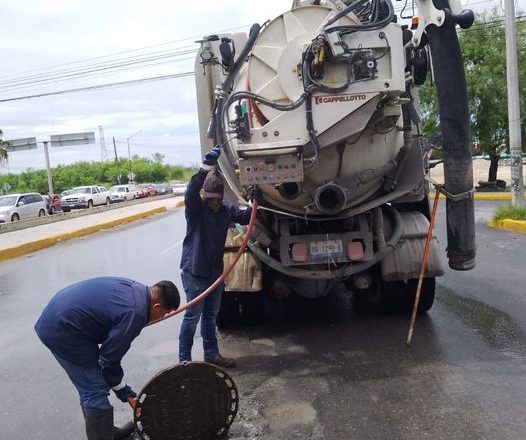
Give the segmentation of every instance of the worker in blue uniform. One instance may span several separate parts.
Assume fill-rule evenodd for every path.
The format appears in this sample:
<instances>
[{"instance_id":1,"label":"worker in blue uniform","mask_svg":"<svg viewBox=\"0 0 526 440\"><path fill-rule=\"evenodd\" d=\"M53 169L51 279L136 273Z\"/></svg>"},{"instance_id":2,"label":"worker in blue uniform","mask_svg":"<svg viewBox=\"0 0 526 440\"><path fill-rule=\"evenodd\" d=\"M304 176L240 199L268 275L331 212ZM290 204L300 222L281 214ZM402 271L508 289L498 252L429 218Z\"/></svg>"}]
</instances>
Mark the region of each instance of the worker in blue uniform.
<instances>
[{"instance_id":1,"label":"worker in blue uniform","mask_svg":"<svg viewBox=\"0 0 526 440\"><path fill-rule=\"evenodd\" d=\"M185 213L187 224L186 234L183 244L182 258L180 267L182 271L181 277L188 302L204 291L222 274L224 247L228 229L231 223L248 224L251 216L251 208L242 209L223 202L224 190L222 179L215 172L211 172L215 167L221 152L220 148L216 146L207 153L199 170L190 180L185 195ZM179 362L192 361L192 347L197 324L201 319L201 334L203 341L204 361L226 368L235 367L235 360L224 357L219 352L216 334L216 319L219 311L224 284L220 284L205 300L186 310L180 331L179 342ZM263 200L260 191L254 191L254 197L259 204ZM199 195L203 188L203 198Z\"/></svg>"},{"instance_id":2,"label":"worker in blue uniform","mask_svg":"<svg viewBox=\"0 0 526 440\"><path fill-rule=\"evenodd\" d=\"M120 429L113 426L113 408L109 402L108 397L110 388L123 403L137 394L122 381L124 373L120 362L133 341L147 324L178 308L180 301L179 293L175 285L169 281L162 281L150 287L126 278L110 277L100 277L79 282L60 290L50 301L44 309L35 326L36 333L66 372L79 393L81 405L85 420L86 432L88 440L108 440L126 438L134 431L131 423Z\"/></svg>"}]
</instances>

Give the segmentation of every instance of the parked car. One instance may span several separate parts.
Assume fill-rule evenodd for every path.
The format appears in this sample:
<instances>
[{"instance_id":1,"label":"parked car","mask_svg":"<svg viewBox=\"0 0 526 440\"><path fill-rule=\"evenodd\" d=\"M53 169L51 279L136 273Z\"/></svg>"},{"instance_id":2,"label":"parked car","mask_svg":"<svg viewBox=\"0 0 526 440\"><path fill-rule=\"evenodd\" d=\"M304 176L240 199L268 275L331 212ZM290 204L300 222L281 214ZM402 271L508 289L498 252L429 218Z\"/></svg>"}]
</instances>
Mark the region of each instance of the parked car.
<instances>
[{"instance_id":1,"label":"parked car","mask_svg":"<svg viewBox=\"0 0 526 440\"><path fill-rule=\"evenodd\" d=\"M55 214L58 211L62 211L62 209L61 200L59 196L55 194L51 195L45 195L43 196L44 200L46 203L47 213L51 215Z\"/></svg>"},{"instance_id":2,"label":"parked car","mask_svg":"<svg viewBox=\"0 0 526 440\"><path fill-rule=\"evenodd\" d=\"M151 184L142 184L138 185L138 192L137 197L140 198L151 196L155 196L158 194L155 186Z\"/></svg>"},{"instance_id":3,"label":"parked car","mask_svg":"<svg viewBox=\"0 0 526 440\"><path fill-rule=\"evenodd\" d=\"M155 184L155 186L157 190L158 195L163 195L172 193L172 189L169 184L163 183L159 183L161 184Z\"/></svg>"},{"instance_id":4,"label":"parked car","mask_svg":"<svg viewBox=\"0 0 526 440\"><path fill-rule=\"evenodd\" d=\"M137 188L133 185L117 185L110 188L110 199L112 203L132 200L137 197Z\"/></svg>"},{"instance_id":5,"label":"parked car","mask_svg":"<svg viewBox=\"0 0 526 440\"><path fill-rule=\"evenodd\" d=\"M16 194L4 196L0 196L0 222L16 221L22 219L34 217L41 217L46 215L46 204L42 196L37 193L25 193L23 194Z\"/></svg>"},{"instance_id":6,"label":"parked car","mask_svg":"<svg viewBox=\"0 0 526 440\"><path fill-rule=\"evenodd\" d=\"M111 201L109 192L104 189L106 188L95 186L84 186L73 188L69 194L61 198L62 209L66 212L74 208L91 208L98 205L109 205ZM101 191L101 189L105 190Z\"/></svg>"},{"instance_id":7,"label":"parked car","mask_svg":"<svg viewBox=\"0 0 526 440\"><path fill-rule=\"evenodd\" d=\"M175 183L171 185L171 186L174 196L181 196L185 194L187 186L187 184L183 182L179 182L181 183Z\"/></svg>"}]
</instances>

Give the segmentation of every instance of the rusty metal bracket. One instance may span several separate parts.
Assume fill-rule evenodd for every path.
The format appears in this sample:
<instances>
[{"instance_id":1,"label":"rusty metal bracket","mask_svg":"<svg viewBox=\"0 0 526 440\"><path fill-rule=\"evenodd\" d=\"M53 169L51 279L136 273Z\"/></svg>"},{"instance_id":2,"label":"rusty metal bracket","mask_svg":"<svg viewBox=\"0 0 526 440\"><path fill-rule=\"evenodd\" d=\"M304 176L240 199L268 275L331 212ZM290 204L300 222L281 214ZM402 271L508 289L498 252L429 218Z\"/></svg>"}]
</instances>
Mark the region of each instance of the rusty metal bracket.
<instances>
[{"instance_id":1,"label":"rusty metal bracket","mask_svg":"<svg viewBox=\"0 0 526 440\"><path fill-rule=\"evenodd\" d=\"M141 391L137 398L134 413L134 421L136 428L136 435L143 440L212 440L225 439L229 428L237 413L239 402L239 395L236 387L231 377L223 370L213 365L202 362L188 362L163 370L151 379Z\"/></svg>"},{"instance_id":2,"label":"rusty metal bracket","mask_svg":"<svg viewBox=\"0 0 526 440\"><path fill-rule=\"evenodd\" d=\"M454 202L457 202L466 199L472 199L474 196L475 190L473 187L471 190L461 193L457 194L453 194L448 191L444 188L444 184L440 184L428 176L426 175L425 180L432 184L436 188L434 189L442 194L448 199Z\"/></svg>"}]
</instances>

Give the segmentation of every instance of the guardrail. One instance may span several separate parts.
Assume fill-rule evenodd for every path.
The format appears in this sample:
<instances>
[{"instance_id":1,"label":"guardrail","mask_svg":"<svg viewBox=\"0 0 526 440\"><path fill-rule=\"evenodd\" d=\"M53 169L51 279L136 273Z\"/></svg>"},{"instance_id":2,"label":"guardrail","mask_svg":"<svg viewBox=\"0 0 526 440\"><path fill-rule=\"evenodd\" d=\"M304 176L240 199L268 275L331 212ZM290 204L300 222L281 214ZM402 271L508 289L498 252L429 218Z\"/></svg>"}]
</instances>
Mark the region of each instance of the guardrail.
<instances>
[{"instance_id":1,"label":"guardrail","mask_svg":"<svg viewBox=\"0 0 526 440\"><path fill-rule=\"evenodd\" d=\"M154 196L123 202L111 203L113 204L99 206L88 209L76 209L69 212L59 212L52 215L47 214L43 217L37 217L29 219L20 220L15 222L4 223L0 223L0 234L23 229L42 225L75 218L107 211L148 202L175 197L173 194L165 194L167 195Z\"/></svg>"}]
</instances>

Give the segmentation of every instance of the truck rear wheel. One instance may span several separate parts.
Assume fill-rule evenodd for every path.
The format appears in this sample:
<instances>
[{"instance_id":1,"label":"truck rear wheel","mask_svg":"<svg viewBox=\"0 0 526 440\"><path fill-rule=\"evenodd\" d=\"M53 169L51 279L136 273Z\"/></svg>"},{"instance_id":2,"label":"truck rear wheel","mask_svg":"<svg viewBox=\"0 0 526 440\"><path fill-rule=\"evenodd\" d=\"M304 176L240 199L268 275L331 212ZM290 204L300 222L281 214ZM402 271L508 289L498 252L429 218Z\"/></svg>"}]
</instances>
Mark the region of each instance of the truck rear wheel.
<instances>
[{"instance_id":1,"label":"truck rear wheel","mask_svg":"<svg viewBox=\"0 0 526 440\"><path fill-rule=\"evenodd\" d=\"M246 325L263 325L265 322L265 307L263 293L261 292L243 292L238 295L239 301L241 321Z\"/></svg>"},{"instance_id":2,"label":"truck rear wheel","mask_svg":"<svg viewBox=\"0 0 526 440\"><path fill-rule=\"evenodd\" d=\"M221 329L225 329L234 327L239 325L241 321L239 302L239 299L237 294L229 292L223 292L222 296L220 309L217 318L216 322L217 326Z\"/></svg>"},{"instance_id":3,"label":"truck rear wheel","mask_svg":"<svg viewBox=\"0 0 526 440\"><path fill-rule=\"evenodd\" d=\"M435 277L428 277L423 279L421 293L419 302L418 313L421 314L425 313L429 311L433 305L435 297L436 280ZM413 308L416 292L418 281L418 279L410 279L407 286L407 310L411 313Z\"/></svg>"},{"instance_id":4,"label":"truck rear wheel","mask_svg":"<svg viewBox=\"0 0 526 440\"><path fill-rule=\"evenodd\" d=\"M381 286L380 301L380 312L386 314L395 314L404 313L407 309L407 292L408 294L407 284L403 281L393 281L391 282L382 282Z\"/></svg>"}]
</instances>

